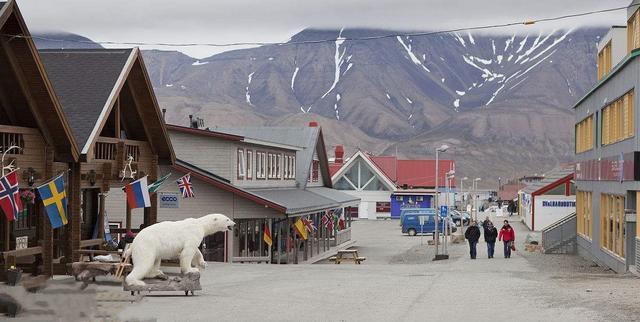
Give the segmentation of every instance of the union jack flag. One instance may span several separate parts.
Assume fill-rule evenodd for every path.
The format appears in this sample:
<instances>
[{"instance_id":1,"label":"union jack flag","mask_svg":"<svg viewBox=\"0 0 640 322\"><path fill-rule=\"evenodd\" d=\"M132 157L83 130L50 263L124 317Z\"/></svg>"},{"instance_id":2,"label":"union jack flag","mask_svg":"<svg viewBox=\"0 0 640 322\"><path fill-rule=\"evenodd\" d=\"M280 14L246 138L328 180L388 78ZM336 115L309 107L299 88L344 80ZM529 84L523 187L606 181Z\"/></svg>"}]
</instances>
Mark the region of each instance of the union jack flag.
<instances>
[{"instance_id":1,"label":"union jack flag","mask_svg":"<svg viewBox=\"0 0 640 322\"><path fill-rule=\"evenodd\" d=\"M308 232L312 232L313 230L317 230L317 229L312 221L306 218L302 218L302 221L305 227L305 228Z\"/></svg>"},{"instance_id":2,"label":"union jack flag","mask_svg":"<svg viewBox=\"0 0 640 322\"><path fill-rule=\"evenodd\" d=\"M18 180L16 172L18 170L15 170L4 176L0 180L0 207L9 221L12 221L16 219L19 213L23 211L21 200L19 195Z\"/></svg>"},{"instance_id":3,"label":"union jack flag","mask_svg":"<svg viewBox=\"0 0 640 322\"><path fill-rule=\"evenodd\" d=\"M180 190L183 198L186 198L195 197L193 189L191 182L190 175L189 173L177 180L177 183Z\"/></svg>"}]
</instances>

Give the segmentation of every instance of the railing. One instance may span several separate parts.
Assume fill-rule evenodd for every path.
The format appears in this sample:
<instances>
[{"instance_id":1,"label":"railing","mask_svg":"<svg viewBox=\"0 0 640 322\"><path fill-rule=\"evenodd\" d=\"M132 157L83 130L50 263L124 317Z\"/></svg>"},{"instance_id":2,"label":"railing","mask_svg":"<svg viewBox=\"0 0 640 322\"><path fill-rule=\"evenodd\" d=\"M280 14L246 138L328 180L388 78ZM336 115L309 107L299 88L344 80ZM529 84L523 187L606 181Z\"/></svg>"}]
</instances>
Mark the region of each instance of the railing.
<instances>
[{"instance_id":1,"label":"railing","mask_svg":"<svg viewBox=\"0 0 640 322\"><path fill-rule=\"evenodd\" d=\"M107 160L116 160L118 153L118 143L124 143L124 155L125 161L129 156L133 157L133 161L136 162L140 161L142 146L148 143L143 141L127 140L105 137L99 137L94 146L94 159Z\"/></svg>"},{"instance_id":2,"label":"railing","mask_svg":"<svg viewBox=\"0 0 640 322\"><path fill-rule=\"evenodd\" d=\"M100 142L96 142L94 149L94 158L102 160L116 160L117 154L117 144L113 143Z\"/></svg>"},{"instance_id":3,"label":"railing","mask_svg":"<svg viewBox=\"0 0 640 322\"><path fill-rule=\"evenodd\" d=\"M7 154L22 154L25 146L24 138L22 133L0 132L0 153L5 152L8 148L12 146L17 146L21 148L19 149L10 150Z\"/></svg>"},{"instance_id":4,"label":"railing","mask_svg":"<svg viewBox=\"0 0 640 322\"><path fill-rule=\"evenodd\" d=\"M336 245L340 245L351 240L351 228L347 228L342 230L341 230L336 233Z\"/></svg>"},{"instance_id":5,"label":"railing","mask_svg":"<svg viewBox=\"0 0 640 322\"><path fill-rule=\"evenodd\" d=\"M545 253L568 254L575 254L577 251L577 218L575 212L559 220L555 223L542 230L542 245Z\"/></svg>"}]
</instances>

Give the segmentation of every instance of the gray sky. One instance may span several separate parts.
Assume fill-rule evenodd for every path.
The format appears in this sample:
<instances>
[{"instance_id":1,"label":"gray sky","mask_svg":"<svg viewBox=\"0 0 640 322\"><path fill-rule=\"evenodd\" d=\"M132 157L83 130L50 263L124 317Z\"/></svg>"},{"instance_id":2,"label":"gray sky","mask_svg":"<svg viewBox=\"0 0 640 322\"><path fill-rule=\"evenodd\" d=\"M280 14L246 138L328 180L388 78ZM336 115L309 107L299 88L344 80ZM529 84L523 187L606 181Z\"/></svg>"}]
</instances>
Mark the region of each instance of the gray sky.
<instances>
[{"instance_id":1,"label":"gray sky","mask_svg":"<svg viewBox=\"0 0 640 322\"><path fill-rule=\"evenodd\" d=\"M629 5L631 0L392 0L169 0L17 0L31 31L57 30L76 33L98 41L193 43L268 42L288 40L295 33L307 27L337 28L344 27L365 27L401 30L434 30L519 21L534 18L540 18ZM609 13L522 28L565 28L583 25L601 25L626 24L626 11ZM156 48L182 51L189 55L200 58L231 48L221 49L201 46L186 48Z\"/></svg>"}]
</instances>

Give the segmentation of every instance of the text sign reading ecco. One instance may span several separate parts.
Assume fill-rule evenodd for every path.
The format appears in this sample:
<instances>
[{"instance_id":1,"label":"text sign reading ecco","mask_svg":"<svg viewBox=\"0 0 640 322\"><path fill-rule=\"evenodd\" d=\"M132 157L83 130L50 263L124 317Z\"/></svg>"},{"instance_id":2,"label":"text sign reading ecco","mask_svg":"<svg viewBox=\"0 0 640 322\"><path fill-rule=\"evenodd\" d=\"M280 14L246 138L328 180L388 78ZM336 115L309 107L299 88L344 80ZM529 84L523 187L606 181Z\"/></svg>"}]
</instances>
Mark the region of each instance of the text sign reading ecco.
<instances>
[{"instance_id":1,"label":"text sign reading ecco","mask_svg":"<svg viewBox=\"0 0 640 322\"><path fill-rule=\"evenodd\" d=\"M162 208L179 208L179 206L180 194L176 192L160 192L158 197L159 201L159 207Z\"/></svg>"}]
</instances>

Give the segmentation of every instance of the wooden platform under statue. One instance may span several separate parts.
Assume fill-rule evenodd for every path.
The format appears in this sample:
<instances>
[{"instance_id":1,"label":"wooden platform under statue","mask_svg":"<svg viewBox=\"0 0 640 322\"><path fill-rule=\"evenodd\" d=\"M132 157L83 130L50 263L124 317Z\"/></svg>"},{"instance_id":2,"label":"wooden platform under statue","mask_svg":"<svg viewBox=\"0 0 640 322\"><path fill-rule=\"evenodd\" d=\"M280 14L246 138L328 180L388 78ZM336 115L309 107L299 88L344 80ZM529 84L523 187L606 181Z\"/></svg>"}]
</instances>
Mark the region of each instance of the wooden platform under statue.
<instances>
[{"instance_id":1,"label":"wooden platform under statue","mask_svg":"<svg viewBox=\"0 0 640 322\"><path fill-rule=\"evenodd\" d=\"M144 279L146 286L139 286L129 285L123 282L124 291L130 291L132 296L137 292L146 291L150 292L155 291L184 291L185 295L188 296L190 291L192 296L196 290L202 290L200 283L200 272L195 272L193 273L187 273L186 275L174 276L170 276L166 279L161 279L157 278L151 279Z\"/></svg>"}]
</instances>

